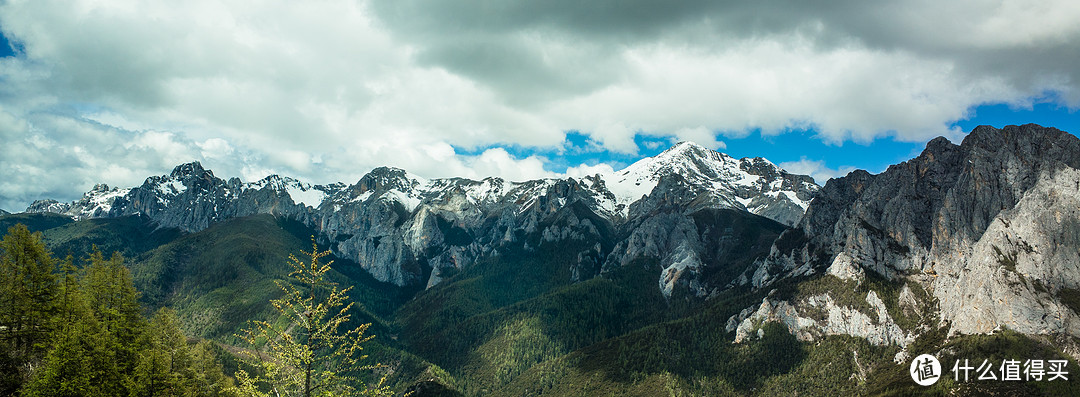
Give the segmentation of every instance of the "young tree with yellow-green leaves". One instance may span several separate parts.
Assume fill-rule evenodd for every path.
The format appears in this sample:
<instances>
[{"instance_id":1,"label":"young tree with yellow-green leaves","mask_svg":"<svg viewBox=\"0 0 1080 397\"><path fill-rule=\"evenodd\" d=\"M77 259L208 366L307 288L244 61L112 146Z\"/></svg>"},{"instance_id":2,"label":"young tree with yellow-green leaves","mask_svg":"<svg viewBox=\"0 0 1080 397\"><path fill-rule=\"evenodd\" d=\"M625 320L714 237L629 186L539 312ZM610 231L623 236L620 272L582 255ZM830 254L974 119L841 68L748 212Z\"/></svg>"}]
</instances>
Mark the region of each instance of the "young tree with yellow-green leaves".
<instances>
[{"instance_id":1,"label":"young tree with yellow-green leaves","mask_svg":"<svg viewBox=\"0 0 1080 397\"><path fill-rule=\"evenodd\" d=\"M235 374L241 394L253 396L339 396L356 394L370 396L391 395L388 387L384 386L385 376L375 385L368 387L356 376L360 372L381 368L381 364L361 364L367 356L361 354L363 344L374 337L365 335L370 323L346 330L340 328L348 323L353 305L348 296L351 287L343 289L325 277L333 261L321 264L320 259L329 255L330 251L320 251L312 237L312 252L301 251L307 263L290 254L288 262L292 269L289 275L291 282L277 281L285 296L270 302L280 316L278 322L254 321L237 336L251 345L252 350L246 352L245 362L258 369L254 375L242 370Z\"/></svg>"}]
</instances>

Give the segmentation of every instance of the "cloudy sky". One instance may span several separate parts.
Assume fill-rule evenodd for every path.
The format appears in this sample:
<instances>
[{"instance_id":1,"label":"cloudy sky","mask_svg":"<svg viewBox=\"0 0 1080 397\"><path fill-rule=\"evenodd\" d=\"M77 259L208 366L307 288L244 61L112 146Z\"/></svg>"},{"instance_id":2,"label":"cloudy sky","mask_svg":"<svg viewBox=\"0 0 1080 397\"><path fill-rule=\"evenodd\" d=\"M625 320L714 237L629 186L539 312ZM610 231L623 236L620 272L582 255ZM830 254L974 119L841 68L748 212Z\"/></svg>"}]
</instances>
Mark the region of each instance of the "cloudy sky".
<instances>
[{"instance_id":1,"label":"cloudy sky","mask_svg":"<svg viewBox=\"0 0 1080 397\"><path fill-rule=\"evenodd\" d=\"M275 1L0 0L0 208L15 212L39 197L72 200L98 182L131 187L180 163L197 160L220 176L238 176L249 181L277 172L317 183L352 182L377 165L393 165L427 177L500 175L515 180L610 171L679 141L690 140L739 157L762 156L820 181L858 167L876 172L916 154L929 139L943 135L957 142L975 125L1038 122L1076 133L1080 128L1080 3L1073 0L846 1L513 1L351 0Z\"/></svg>"}]
</instances>

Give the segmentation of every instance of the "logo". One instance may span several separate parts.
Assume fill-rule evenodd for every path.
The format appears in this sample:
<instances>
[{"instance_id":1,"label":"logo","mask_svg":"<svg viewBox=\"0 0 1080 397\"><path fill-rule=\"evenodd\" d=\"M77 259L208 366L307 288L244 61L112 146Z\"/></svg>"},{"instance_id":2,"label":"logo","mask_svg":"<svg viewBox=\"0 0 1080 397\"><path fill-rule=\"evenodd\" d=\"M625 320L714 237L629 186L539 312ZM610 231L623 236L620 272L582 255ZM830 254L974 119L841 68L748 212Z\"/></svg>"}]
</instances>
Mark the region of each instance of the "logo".
<instances>
[{"instance_id":1,"label":"logo","mask_svg":"<svg viewBox=\"0 0 1080 397\"><path fill-rule=\"evenodd\" d=\"M934 356L927 354L923 354L916 357L912 362L910 366L910 373L914 381L921 386L929 386L935 384L940 378L942 374L941 370L941 366L939 362Z\"/></svg>"}]
</instances>

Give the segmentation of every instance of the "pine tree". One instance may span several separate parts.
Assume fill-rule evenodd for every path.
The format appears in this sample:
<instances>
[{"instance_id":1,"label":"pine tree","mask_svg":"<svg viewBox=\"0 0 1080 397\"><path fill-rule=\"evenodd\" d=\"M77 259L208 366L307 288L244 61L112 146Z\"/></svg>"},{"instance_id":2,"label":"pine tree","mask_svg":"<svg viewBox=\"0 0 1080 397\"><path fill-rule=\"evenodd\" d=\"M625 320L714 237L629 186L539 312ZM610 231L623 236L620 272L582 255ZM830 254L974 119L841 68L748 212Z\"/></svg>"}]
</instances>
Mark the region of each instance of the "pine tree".
<instances>
[{"instance_id":1,"label":"pine tree","mask_svg":"<svg viewBox=\"0 0 1080 397\"><path fill-rule=\"evenodd\" d=\"M143 336L143 344L135 371L135 387L132 394L150 396L184 396L192 393L194 378L191 353L185 337L179 329L179 321L176 317L175 312L167 308L162 308L151 318L149 326Z\"/></svg>"},{"instance_id":2,"label":"pine tree","mask_svg":"<svg viewBox=\"0 0 1080 397\"><path fill-rule=\"evenodd\" d=\"M381 365L357 365L368 356L360 355L362 344L374 337L364 335L370 323L344 331L338 330L351 319L349 312L353 306L348 297L349 288L342 289L325 277L333 261L321 264L320 259L329 255L330 251L319 251L313 236L311 252L301 251L309 260L305 262L290 254L288 262L293 271L289 274L293 282L277 282L285 296L270 302L282 318L277 324L266 321L255 321L238 336L252 346L253 351L247 352L246 362L259 369L261 373L250 374L242 370L237 372L236 377L243 395L266 396L265 389L279 396L335 396L355 394L358 388L363 395L390 395L382 380L372 388L367 388L355 374L360 371L373 370Z\"/></svg>"},{"instance_id":3,"label":"pine tree","mask_svg":"<svg viewBox=\"0 0 1080 397\"><path fill-rule=\"evenodd\" d=\"M87 312L83 312L73 323L67 325L56 334L53 347L45 358L45 365L23 390L23 396L91 396L120 395L107 380L115 378L114 373L118 371L106 346L106 336L100 322Z\"/></svg>"},{"instance_id":4,"label":"pine tree","mask_svg":"<svg viewBox=\"0 0 1080 397\"><path fill-rule=\"evenodd\" d=\"M25 225L18 224L8 229L8 233L0 242L0 291L3 295L0 312L0 323L4 328L4 338L11 342L12 348L19 354L27 356L42 348L51 328L49 323L55 310L54 297L57 291L55 277L52 272L55 262L41 238L40 233L31 233Z\"/></svg>"},{"instance_id":5,"label":"pine tree","mask_svg":"<svg viewBox=\"0 0 1080 397\"><path fill-rule=\"evenodd\" d=\"M105 357L94 356L93 360L98 364L93 367L95 383L102 385L109 391L109 395L128 395L135 382L133 375L138 362L141 337L146 328L146 321L141 314L141 306L138 300L139 293L134 286L130 272L124 264L124 258L118 253L114 253L109 260L105 260L98 248L94 246L85 269L81 287L83 298L91 316L100 324Z\"/></svg>"},{"instance_id":6,"label":"pine tree","mask_svg":"<svg viewBox=\"0 0 1080 397\"><path fill-rule=\"evenodd\" d=\"M59 324L52 337L52 345L41 368L21 391L23 396L119 396L123 387L116 379L122 379L115 352L110 350L115 343L108 333L105 325L94 312L89 304L83 286L85 275L80 278L69 256L60 265L61 276L59 297L60 309L56 319ZM103 261L98 253L98 261ZM87 260L93 261L93 256Z\"/></svg>"},{"instance_id":7,"label":"pine tree","mask_svg":"<svg viewBox=\"0 0 1080 397\"><path fill-rule=\"evenodd\" d=\"M59 272L59 283L57 317L57 328L61 330L75 322L75 317L79 312L80 308L79 305L83 304L80 294L81 292L79 287L80 281L77 267L75 266L73 257L69 254L64 260L59 262L58 268Z\"/></svg>"},{"instance_id":8,"label":"pine tree","mask_svg":"<svg viewBox=\"0 0 1080 397\"><path fill-rule=\"evenodd\" d=\"M0 349L2 349L0 391L5 391L23 382L32 375L32 370L46 352L48 339L52 331L56 309L55 298L58 289L52 272L55 261L43 243L40 233L31 233L25 225L18 224L11 227L0 242Z\"/></svg>"},{"instance_id":9,"label":"pine tree","mask_svg":"<svg viewBox=\"0 0 1080 397\"><path fill-rule=\"evenodd\" d=\"M222 365L218 360L213 343L205 340L197 343L191 350L191 371L194 375L192 391L195 396L235 396L237 392L231 378L225 376Z\"/></svg>"}]
</instances>

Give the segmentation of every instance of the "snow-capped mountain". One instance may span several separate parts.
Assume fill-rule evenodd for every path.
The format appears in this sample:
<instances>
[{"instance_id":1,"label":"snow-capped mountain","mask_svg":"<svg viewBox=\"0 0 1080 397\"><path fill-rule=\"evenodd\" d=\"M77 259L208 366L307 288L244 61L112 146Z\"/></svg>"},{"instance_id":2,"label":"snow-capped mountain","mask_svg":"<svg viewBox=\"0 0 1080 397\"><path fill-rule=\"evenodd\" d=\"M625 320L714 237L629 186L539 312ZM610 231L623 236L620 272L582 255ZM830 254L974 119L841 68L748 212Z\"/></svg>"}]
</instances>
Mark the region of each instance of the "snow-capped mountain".
<instances>
[{"instance_id":1,"label":"snow-capped mountain","mask_svg":"<svg viewBox=\"0 0 1080 397\"><path fill-rule=\"evenodd\" d=\"M81 219L142 214L165 226L193 232L223 220L266 212L298 220L316 229L338 254L356 260L378 279L401 285L438 283L445 268L461 268L511 242L529 249L545 242L568 239L616 240L656 226L650 219L671 214L686 219L697 210L722 209L759 215L790 226L796 223L819 188L808 176L790 174L762 158L737 159L685 141L656 156L640 160L625 169L608 175L512 182L492 177L477 181L461 178L426 179L392 167L378 167L353 184L312 185L289 177L272 175L255 182L243 182L236 178L222 180L196 162L179 165L168 175L148 177L141 186L123 189L99 185L72 204L40 199L29 207L26 212L55 212ZM574 267L575 279L586 279L599 273L603 267L630 260L629 256L656 253L623 244L623 252L611 253L612 245L599 244L582 258L602 258ZM679 278L667 274L660 286L669 292ZM699 260L680 259L681 268L706 266ZM704 294L708 288L700 287L694 293ZM660 258L673 264L676 258Z\"/></svg>"},{"instance_id":2,"label":"snow-capped mountain","mask_svg":"<svg viewBox=\"0 0 1080 397\"><path fill-rule=\"evenodd\" d=\"M614 174L603 176L606 186L616 197L615 206L626 206L650 194L664 176L679 175L708 197L711 206L738 208L790 225L798 221L819 188L809 176L790 174L767 160L760 157L737 159L690 142L681 142L657 156L641 160Z\"/></svg>"}]
</instances>

